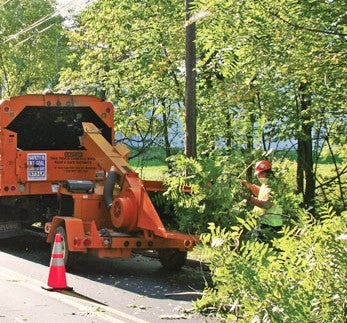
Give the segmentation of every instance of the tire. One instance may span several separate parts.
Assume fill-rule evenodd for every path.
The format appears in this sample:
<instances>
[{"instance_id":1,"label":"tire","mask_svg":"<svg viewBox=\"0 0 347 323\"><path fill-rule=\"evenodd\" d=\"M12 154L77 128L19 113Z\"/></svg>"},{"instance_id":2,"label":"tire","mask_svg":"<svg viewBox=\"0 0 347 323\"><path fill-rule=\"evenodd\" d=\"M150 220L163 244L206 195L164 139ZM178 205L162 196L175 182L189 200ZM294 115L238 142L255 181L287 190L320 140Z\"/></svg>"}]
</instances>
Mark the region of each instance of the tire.
<instances>
[{"instance_id":1,"label":"tire","mask_svg":"<svg viewBox=\"0 0 347 323\"><path fill-rule=\"evenodd\" d=\"M60 226L55 229L54 236L55 237L57 233L60 233L62 238L62 246L63 258L66 270L70 270L74 268L78 259L80 253L76 252L71 252L68 250L67 237L66 231L64 227ZM54 242L55 241L52 241L51 246L51 250L53 250Z\"/></svg>"},{"instance_id":2,"label":"tire","mask_svg":"<svg viewBox=\"0 0 347 323\"><path fill-rule=\"evenodd\" d=\"M185 265L187 257L187 252L181 251L177 249L158 249L157 251L159 259L164 269L165 269L169 271L177 271L179 270Z\"/></svg>"}]
</instances>

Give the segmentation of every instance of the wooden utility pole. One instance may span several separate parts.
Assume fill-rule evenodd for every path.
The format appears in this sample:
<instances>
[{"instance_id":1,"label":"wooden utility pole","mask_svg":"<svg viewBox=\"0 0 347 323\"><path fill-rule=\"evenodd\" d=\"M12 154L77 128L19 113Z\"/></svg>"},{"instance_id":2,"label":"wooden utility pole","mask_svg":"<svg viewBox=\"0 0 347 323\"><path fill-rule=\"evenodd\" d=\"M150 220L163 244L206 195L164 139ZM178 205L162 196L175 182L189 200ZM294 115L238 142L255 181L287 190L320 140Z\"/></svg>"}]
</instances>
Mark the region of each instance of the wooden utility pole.
<instances>
[{"instance_id":1,"label":"wooden utility pole","mask_svg":"<svg viewBox=\"0 0 347 323\"><path fill-rule=\"evenodd\" d=\"M191 21L191 16L192 0L185 0L185 20L186 42L186 56L185 63L186 67L185 92L185 124L186 128L185 133L185 152L186 156L196 159L197 155L196 140L196 121L197 117L196 102L196 42L195 44L196 36L196 29L195 22Z\"/></svg>"}]
</instances>

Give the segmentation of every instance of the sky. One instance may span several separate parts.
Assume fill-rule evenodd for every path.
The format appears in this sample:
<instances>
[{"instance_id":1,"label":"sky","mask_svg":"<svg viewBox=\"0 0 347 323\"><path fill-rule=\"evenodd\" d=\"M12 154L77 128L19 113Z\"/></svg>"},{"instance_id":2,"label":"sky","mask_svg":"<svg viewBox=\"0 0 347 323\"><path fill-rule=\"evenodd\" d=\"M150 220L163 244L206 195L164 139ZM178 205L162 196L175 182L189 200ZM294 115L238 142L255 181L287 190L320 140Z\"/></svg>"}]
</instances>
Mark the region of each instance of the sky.
<instances>
[{"instance_id":1,"label":"sky","mask_svg":"<svg viewBox=\"0 0 347 323\"><path fill-rule=\"evenodd\" d=\"M56 1L61 12L62 16L69 16L71 12L74 13L76 13L80 11L85 7L88 2L90 3L94 1L86 0L56 0Z\"/></svg>"}]
</instances>

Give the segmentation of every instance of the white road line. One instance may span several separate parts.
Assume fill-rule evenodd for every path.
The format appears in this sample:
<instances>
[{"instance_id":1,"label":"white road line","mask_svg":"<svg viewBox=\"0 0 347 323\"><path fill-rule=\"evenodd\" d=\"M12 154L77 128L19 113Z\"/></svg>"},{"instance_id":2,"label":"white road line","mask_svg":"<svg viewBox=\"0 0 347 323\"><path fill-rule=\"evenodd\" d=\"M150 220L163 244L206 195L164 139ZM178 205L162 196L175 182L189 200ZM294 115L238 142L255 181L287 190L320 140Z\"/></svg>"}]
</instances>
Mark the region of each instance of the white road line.
<instances>
[{"instance_id":1,"label":"white road line","mask_svg":"<svg viewBox=\"0 0 347 323\"><path fill-rule=\"evenodd\" d=\"M28 276L19 273L2 266L0 266L0 277L13 280L19 280L22 285L27 288L38 293L45 294L48 296L66 304L74 307L80 311L91 312L97 317L109 322L116 323L132 322L137 323L150 323L136 317L126 313L104 305L100 304L95 305L92 301L85 300L79 297L77 303L72 296L67 296L62 293L58 293L53 291L47 291L41 288L43 284L39 281ZM124 321L117 319L113 316L106 314L108 313L113 314L119 318L125 319L127 321Z\"/></svg>"}]
</instances>

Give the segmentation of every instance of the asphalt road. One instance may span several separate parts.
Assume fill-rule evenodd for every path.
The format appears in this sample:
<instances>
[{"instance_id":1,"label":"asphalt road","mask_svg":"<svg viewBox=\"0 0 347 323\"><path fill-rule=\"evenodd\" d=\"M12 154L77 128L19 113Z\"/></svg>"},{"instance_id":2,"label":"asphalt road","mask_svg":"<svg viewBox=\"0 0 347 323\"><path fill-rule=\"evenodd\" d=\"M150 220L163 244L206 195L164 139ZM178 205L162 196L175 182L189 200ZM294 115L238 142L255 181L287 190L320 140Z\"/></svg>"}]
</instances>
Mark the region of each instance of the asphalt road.
<instances>
[{"instance_id":1,"label":"asphalt road","mask_svg":"<svg viewBox=\"0 0 347 323\"><path fill-rule=\"evenodd\" d=\"M30 235L13 239L0 240L0 322L39 322L60 321L65 323L74 322L162 322L169 321L200 322L209 322L213 320L192 313L192 302L198 298L197 292L202 291L207 280L207 272L200 269L186 266L176 273L170 273L165 271L157 259L136 255L129 259L97 259L90 256L85 256L81 258L73 273L66 273L67 284L73 288L73 292L65 291L61 292L44 290L49 276L50 248L42 238Z\"/></svg>"}]
</instances>

